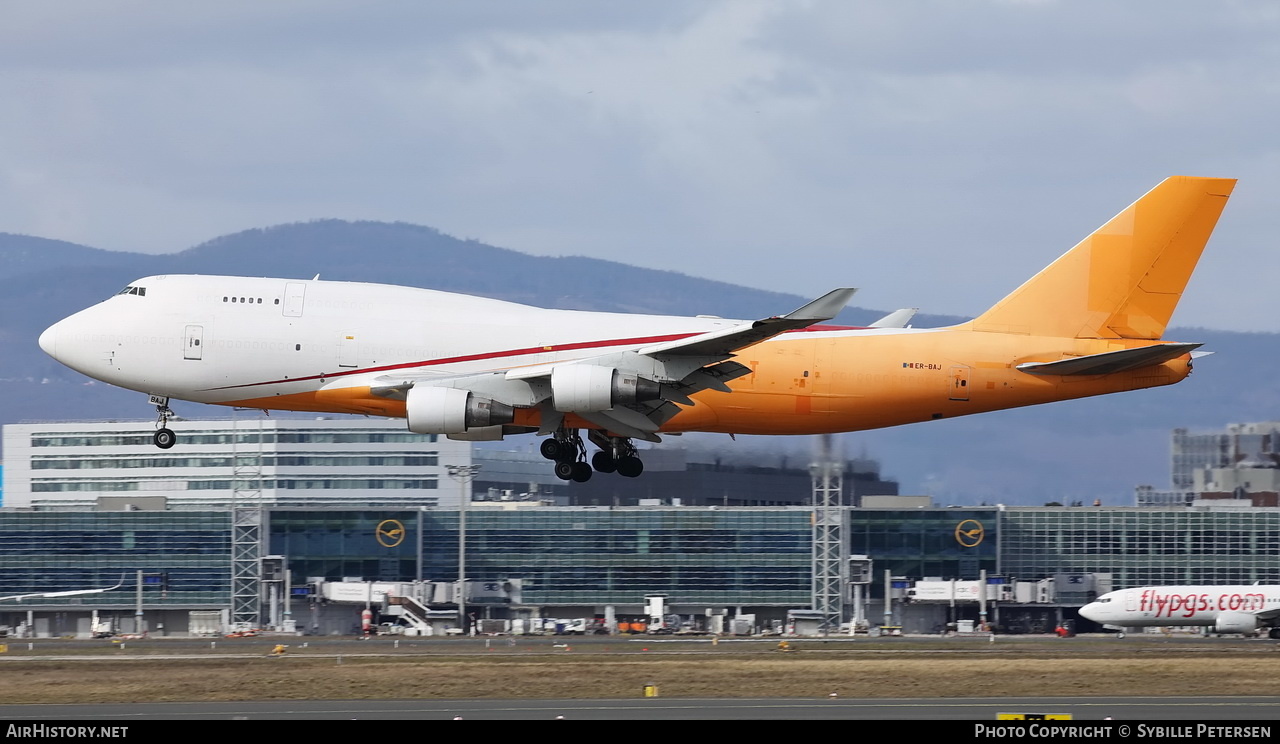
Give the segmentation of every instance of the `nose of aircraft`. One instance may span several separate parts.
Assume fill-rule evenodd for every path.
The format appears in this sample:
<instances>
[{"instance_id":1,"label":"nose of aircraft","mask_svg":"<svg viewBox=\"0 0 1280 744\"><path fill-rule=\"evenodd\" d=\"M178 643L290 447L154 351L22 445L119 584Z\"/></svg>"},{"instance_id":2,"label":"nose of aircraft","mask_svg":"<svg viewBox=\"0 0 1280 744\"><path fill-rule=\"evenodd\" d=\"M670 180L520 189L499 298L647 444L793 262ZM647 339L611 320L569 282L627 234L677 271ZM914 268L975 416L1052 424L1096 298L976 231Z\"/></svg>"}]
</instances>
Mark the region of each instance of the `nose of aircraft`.
<instances>
[{"instance_id":1,"label":"nose of aircraft","mask_svg":"<svg viewBox=\"0 0 1280 744\"><path fill-rule=\"evenodd\" d=\"M56 351L58 328L59 324L55 323L44 331L39 337L38 344L43 351L50 356L56 359L57 357Z\"/></svg>"},{"instance_id":2,"label":"nose of aircraft","mask_svg":"<svg viewBox=\"0 0 1280 744\"><path fill-rule=\"evenodd\" d=\"M1079 613L1081 616L1095 622L1102 622L1101 616L1102 614L1100 605L1095 602L1086 605L1080 608Z\"/></svg>"}]
</instances>

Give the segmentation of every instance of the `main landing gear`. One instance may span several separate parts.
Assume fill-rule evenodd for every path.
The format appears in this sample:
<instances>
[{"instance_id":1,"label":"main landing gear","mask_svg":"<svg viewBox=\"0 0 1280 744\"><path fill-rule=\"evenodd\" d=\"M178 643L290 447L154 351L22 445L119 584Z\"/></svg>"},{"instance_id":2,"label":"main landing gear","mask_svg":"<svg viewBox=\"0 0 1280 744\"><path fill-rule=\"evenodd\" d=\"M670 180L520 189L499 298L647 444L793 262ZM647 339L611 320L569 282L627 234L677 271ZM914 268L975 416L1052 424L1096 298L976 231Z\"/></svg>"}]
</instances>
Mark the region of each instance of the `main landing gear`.
<instances>
[{"instance_id":1,"label":"main landing gear","mask_svg":"<svg viewBox=\"0 0 1280 744\"><path fill-rule=\"evenodd\" d=\"M553 438L545 440L539 445L542 456L556 462L554 469L556 476L563 480L572 480L576 482L587 482L592 474L592 469L585 461L585 446L577 431L561 428L555 432Z\"/></svg>"},{"instance_id":2,"label":"main landing gear","mask_svg":"<svg viewBox=\"0 0 1280 744\"><path fill-rule=\"evenodd\" d=\"M554 473L561 479L584 483L591 478L593 470L603 473L615 472L625 477L637 477L643 470L643 464L630 440L624 437L610 437L593 429L589 434L589 439L601 449L592 456L590 465L586 461L586 448L577 430L561 429L550 439L543 440L540 445L540 452L544 458L556 461Z\"/></svg>"},{"instance_id":3,"label":"main landing gear","mask_svg":"<svg viewBox=\"0 0 1280 744\"><path fill-rule=\"evenodd\" d=\"M157 423L158 427L153 436L153 442L159 449L170 449L176 444L176 435L167 425L169 417L174 415L173 411L167 406L168 398L163 398L156 406L158 416ZM153 400L157 399L153 395Z\"/></svg>"}]
</instances>

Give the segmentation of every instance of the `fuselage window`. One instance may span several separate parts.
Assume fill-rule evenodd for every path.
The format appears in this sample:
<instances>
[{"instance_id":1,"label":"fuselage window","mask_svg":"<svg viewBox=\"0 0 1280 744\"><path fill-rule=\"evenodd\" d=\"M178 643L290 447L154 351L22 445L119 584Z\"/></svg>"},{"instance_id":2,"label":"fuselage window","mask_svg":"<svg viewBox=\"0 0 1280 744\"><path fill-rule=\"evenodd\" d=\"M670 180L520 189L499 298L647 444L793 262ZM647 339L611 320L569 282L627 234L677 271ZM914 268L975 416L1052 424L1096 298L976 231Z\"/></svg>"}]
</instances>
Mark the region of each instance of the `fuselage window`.
<instances>
[{"instance_id":1,"label":"fuselage window","mask_svg":"<svg viewBox=\"0 0 1280 744\"><path fill-rule=\"evenodd\" d=\"M229 301L229 298L226 296L225 295L223 299L224 303L225 303Z\"/></svg>"},{"instance_id":2,"label":"fuselage window","mask_svg":"<svg viewBox=\"0 0 1280 744\"><path fill-rule=\"evenodd\" d=\"M299 344L295 344L295 351L300 351L301 345Z\"/></svg>"},{"instance_id":3,"label":"fuselage window","mask_svg":"<svg viewBox=\"0 0 1280 744\"><path fill-rule=\"evenodd\" d=\"M280 300L278 298L274 300L274 304L278 305L280 304Z\"/></svg>"},{"instance_id":4,"label":"fuselage window","mask_svg":"<svg viewBox=\"0 0 1280 744\"><path fill-rule=\"evenodd\" d=\"M233 303L237 302L237 298L233 297L232 296L231 300Z\"/></svg>"}]
</instances>

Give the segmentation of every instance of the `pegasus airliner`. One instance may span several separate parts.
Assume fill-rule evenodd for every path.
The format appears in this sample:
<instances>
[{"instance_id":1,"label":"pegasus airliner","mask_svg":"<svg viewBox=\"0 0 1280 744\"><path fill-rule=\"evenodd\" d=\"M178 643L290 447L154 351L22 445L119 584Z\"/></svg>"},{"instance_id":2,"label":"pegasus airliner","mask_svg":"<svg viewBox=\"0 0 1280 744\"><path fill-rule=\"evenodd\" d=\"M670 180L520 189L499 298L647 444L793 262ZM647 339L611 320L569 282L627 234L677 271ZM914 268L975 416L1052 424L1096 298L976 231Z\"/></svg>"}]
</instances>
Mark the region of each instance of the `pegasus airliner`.
<instances>
[{"instance_id":1,"label":"pegasus airliner","mask_svg":"<svg viewBox=\"0 0 1280 744\"><path fill-rule=\"evenodd\" d=\"M1280 627L1274 627L1280 615L1280 585L1239 585L1231 586L1195 585L1142 587L1109 592L1078 610L1081 616L1110 628L1119 629L1118 637L1123 638L1126 631L1148 627L1203 626L1217 633L1252 634L1266 628L1271 639L1280 639Z\"/></svg>"}]
</instances>

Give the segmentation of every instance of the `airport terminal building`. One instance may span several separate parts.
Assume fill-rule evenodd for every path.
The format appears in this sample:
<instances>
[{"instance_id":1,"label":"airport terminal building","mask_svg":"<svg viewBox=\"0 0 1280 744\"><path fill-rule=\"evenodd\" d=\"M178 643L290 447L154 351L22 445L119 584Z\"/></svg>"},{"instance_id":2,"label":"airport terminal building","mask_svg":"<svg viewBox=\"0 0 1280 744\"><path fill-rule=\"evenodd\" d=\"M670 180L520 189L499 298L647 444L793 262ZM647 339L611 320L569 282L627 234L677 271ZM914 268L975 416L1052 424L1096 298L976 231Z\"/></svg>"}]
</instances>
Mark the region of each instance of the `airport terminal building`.
<instances>
[{"instance_id":1,"label":"airport terminal building","mask_svg":"<svg viewBox=\"0 0 1280 744\"><path fill-rule=\"evenodd\" d=\"M5 427L5 506L0 516L0 629L33 636L89 635L101 628L169 635L218 632L238 622L326 634L353 632L367 606L379 621L405 623L404 608L413 604L424 628L445 628L457 619L457 584L464 560L468 624L543 618L649 618L651 598L661 597L664 611L699 629L780 628L795 612L814 608L825 540L836 534L844 617L851 617L856 592L868 621L925 633L973 611L917 589L943 582L983 582L996 588L989 619L1010 629L1036 630L1111 588L1174 583L1280 583L1280 509L1211 506L1156 508L1094 507L905 507L910 497L867 497L860 508L841 504L820 515L808 506L722 506L720 493L695 507L705 480L675 481L648 505L560 505L536 479L546 463L518 456L489 457L461 442L387 440L388 425L354 419L283 424L186 422L189 448L160 451L129 439L149 432L94 424ZM493 470L470 481L450 479L445 465L476 465ZM829 522L839 526L833 534L816 529ZM180 458L161 465L150 458Z\"/></svg>"},{"instance_id":2,"label":"airport terminal building","mask_svg":"<svg viewBox=\"0 0 1280 744\"><path fill-rule=\"evenodd\" d=\"M466 554L471 614L477 618L626 616L642 614L646 597L663 594L672 614L751 616L759 628L782 621L789 610L809 608L813 601L813 511L800 507L473 507L467 513ZM1280 510L1159 510L1130 508L1050 507L947 509L842 508L847 554L869 556L871 616L878 623L886 593L901 600L898 590L920 580L1058 583L1052 607L1077 606L1112 588L1164 583L1279 583ZM230 623L236 571L236 511L41 511L0 509L0 597L123 585L116 591L69 597L36 597L0 605L0 626L25 626L38 635L84 635L95 619L112 616L118 628L131 627L140 600L147 617L146 630L173 634L190 633L196 618L219 612ZM447 508L359 509L278 507L263 510L256 568L278 555L284 571L258 577L254 595L266 602L262 585L277 582L276 597L293 596L291 612L301 630L350 633L362 603L344 605L321 594L323 583L370 582L419 593L425 606L447 614L457 605L439 587L451 587L458 577L459 511ZM929 631L939 622L934 612L910 630Z\"/></svg>"}]
</instances>

